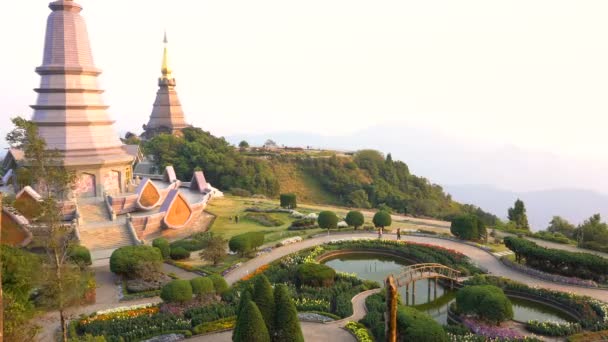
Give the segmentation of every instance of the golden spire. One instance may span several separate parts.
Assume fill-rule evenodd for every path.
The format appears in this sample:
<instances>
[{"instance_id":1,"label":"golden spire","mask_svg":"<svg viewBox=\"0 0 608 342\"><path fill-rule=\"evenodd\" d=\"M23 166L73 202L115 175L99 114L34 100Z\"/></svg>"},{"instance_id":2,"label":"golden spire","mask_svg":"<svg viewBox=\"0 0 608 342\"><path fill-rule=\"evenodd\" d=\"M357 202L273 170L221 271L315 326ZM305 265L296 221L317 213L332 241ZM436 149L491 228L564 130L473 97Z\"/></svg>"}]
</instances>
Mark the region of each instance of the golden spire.
<instances>
[{"instance_id":1,"label":"golden spire","mask_svg":"<svg viewBox=\"0 0 608 342\"><path fill-rule=\"evenodd\" d=\"M162 68L161 70L163 78L168 79L172 78L171 77L172 71L169 66L168 59L168 43L167 34L165 30L164 38L163 43L164 41L164 50Z\"/></svg>"}]
</instances>

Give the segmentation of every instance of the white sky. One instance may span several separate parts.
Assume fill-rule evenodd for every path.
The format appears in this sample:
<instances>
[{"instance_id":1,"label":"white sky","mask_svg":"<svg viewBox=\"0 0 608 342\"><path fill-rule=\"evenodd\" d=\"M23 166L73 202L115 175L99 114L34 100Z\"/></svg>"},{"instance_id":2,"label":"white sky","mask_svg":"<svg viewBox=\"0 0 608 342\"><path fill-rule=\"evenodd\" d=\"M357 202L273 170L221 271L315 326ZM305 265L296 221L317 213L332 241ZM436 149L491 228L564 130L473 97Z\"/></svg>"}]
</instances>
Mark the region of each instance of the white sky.
<instances>
[{"instance_id":1,"label":"white sky","mask_svg":"<svg viewBox=\"0 0 608 342\"><path fill-rule=\"evenodd\" d=\"M81 0L97 66L104 70L101 81L119 131L139 131L149 116L160 71L163 28L167 28L171 45L170 58L188 121L217 135L297 130L326 134L349 134L372 124L395 122L436 127L453 135L597 159L606 160L605 128L608 121L608 0L565 1L557 0L421 0L311 0L303 1L281 0L162 0ZM39 79L33 69L41 63L48 0L7 1L0 25L2 78L0 85L0 135L9 131L8 118L18 114L29 117Z\"/></svg>"}]
</instances>

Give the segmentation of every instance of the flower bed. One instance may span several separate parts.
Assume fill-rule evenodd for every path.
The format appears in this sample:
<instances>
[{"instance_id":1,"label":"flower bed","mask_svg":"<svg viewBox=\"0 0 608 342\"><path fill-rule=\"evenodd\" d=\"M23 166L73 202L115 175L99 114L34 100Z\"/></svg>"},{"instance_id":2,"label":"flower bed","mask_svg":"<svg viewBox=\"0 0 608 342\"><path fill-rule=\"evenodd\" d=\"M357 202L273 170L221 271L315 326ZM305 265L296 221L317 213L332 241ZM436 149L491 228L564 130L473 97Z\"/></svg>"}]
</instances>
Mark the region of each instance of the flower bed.
<instances>
[{"instance_id":1,"label":"flower bed","mask_svg":"<svg viewBox=\"0 0 608 342\"><path fill-rule=\"evenodd\" d=\"M532 320L527 322L526 329L534 333L542 335L551 336L568 336L580 332L582 328L579 323L542 322Z\"/></svg>"},{"instance_id":2,"label":"flower bed","mask_svg":"<svg viewBox=\"0 0 608 342\"><path fill-rule=\"evenodd\" d=\"M85 319L78 322L76 329L77 334L81 336L88 334L95 336L104 336L108 342L114 342L123 341L127 342L134 341L138 341L146 338L179 331L189 331L191 327L190 320L171 315L163 314L143 314L136 317L128 317L114 318L106 320L89 320Z\"/></svg>"},{"instance_id":3,"label":"flower bed","mask_svg":"<svg viewBox=\"0 0 608 342\"><path fill-rule=\"evenodd\" d=\"M548 273L514 262L508 258L502 257L501 260L504 264L521 272L544 280L578 286L592 287L596 288L600 286L596 282L592 280L579 279L581 278L563 276L555 274Z\"/></svg>"},{"instance_id":4,"label":"flower bed","mask_svg":"<svg viewBox=\"0 0 608 342\"><path fill-rule=\"evenodd\" d=\"M484 336L488 338L511 339L520 339L526 336L515 329L507 326L488 325L471 318L467 317L461 317L461 321L464 326L471 330L474 334Z\"/></svg>"},{"instance_id":5,"label":"flower bed","mask_svg":"<svg viewBox=\"0 0 608 342\"><path fill-rule=\"evenodd\" d=\"M159 312L159 306L145 305L144 306L136 307L119 308L111 310L102 311L88 318L86 318L80 321L80 325L87 325L93 322L98 321L105 321L117 319L119 320L124 319L132 318L144 315L153 315Z\"/></svg>"},{"instance_id":6,"label":"flower bed","mask_svg":"<svg viewBox=\"0 0 608 342\"><path fill-rule=\"evenodd\" d=\"M263 273L268 269L269 265L267 264L259 267L253 272L240 279L243 281L245 281L249 280L255 276Z\"/></svg>"},{"instance_id":7,"label":"flower bed","mask_svg":"<svg viewBox=\"0 0 608 342\"><path fill-rule=\"evenodd\" d=\"M367 329L363 324L351 321L346 324L345 328L353 334L356 338L358 342L372 342L374 341Z\"/></svg>"},{"instance_id":8,"label":"flower bed","mask_svg":"<svg viewBox=\"0 0 608 342\"><path fill-rule=\"evenodd\" d=\"M194 327L193 330L194 334L207 334L207 333L223 331L233 329L236 324L236 316L226 318L222 319L211 322L202 323Z\"/></svg>"}]
</instances>

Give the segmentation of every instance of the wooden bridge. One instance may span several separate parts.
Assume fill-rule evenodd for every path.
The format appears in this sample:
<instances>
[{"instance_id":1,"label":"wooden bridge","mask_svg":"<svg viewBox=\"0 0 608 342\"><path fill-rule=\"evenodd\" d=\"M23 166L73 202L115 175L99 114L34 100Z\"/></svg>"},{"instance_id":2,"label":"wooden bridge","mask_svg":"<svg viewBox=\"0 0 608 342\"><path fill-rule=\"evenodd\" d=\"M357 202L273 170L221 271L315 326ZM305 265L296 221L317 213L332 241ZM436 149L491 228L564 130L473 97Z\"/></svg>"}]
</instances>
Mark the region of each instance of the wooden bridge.
<instances>
[{"instance_id":1,"label":"wooden bridge","mask_svg":"<svg viewBox=\"0 0 608 342\"><path fill-rule=\"evenodd\" d=\"M431 292L432 280L434 280L434 297L436 300L437 294L437 284L439 279L442 279L449 284L449 288L453 289L455 283L460 282L463 278L460 277L461 272L444 265L436 263L422 263L404 267L401 273L394 277L394 283L396 287L405 287L406 291L406 304L409 304L410 296L410 283L411 285L411 298L414 305L415 303L415 294L416 290L415 283L419 280L429 279L428 284L428 297L431 301Z\"/></svg>"}]
</instances>

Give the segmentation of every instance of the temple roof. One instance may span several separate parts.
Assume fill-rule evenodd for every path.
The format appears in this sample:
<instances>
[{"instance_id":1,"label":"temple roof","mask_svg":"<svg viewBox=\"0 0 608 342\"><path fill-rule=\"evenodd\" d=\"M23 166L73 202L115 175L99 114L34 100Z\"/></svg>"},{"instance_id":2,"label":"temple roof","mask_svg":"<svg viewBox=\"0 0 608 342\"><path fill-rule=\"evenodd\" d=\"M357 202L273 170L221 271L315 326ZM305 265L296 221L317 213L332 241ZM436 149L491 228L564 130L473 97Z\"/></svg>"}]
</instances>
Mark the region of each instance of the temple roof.
<instances>
[{"instance_id":1,"label":"temple roof","mask_svg":"<svg viewBox=\"0 0 608 342\"><path fill-rule=\"evenodd\" d=\"M64 165L73 167L97 165L129 165L134 158L126 153L107 111L108 107L102 97L103 90L98 87L97 77L101 72L94 63L85 20L80 14L82 6L71 0L59 0L50 3L51 12L47 21L43 59L42 65L35 70L41 77L40 87L35 90L38 94L32 119L38 126L40 136L44 138L49 149L56 149L62 152Z\"/></svg>"},{"instance_id":2,"label":"temple roof","mask_svg":"<svg viewBox=\"0 0 608 342\"><path fill-rule=\"evenodd\" d=\"M176 81L172 74L172 71L169 64L168 53L168 42L166 32L164 38L164 47L161 71L161 76L158 82L159 88L148 123L144 127L145 133L142 135L146 138L150 138L157 134L162 133L174 134L179 132L184 128L189 127L185 120L185 116L177 93L175 89Z\"/></svg>"}]
</instances>

